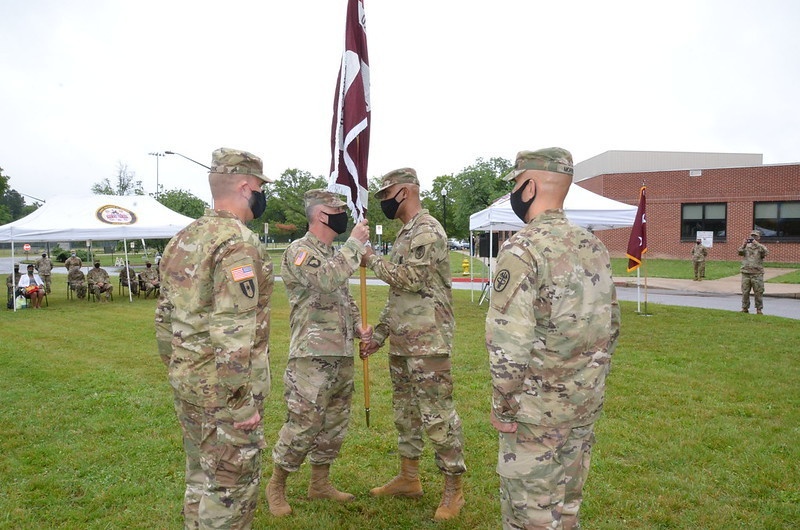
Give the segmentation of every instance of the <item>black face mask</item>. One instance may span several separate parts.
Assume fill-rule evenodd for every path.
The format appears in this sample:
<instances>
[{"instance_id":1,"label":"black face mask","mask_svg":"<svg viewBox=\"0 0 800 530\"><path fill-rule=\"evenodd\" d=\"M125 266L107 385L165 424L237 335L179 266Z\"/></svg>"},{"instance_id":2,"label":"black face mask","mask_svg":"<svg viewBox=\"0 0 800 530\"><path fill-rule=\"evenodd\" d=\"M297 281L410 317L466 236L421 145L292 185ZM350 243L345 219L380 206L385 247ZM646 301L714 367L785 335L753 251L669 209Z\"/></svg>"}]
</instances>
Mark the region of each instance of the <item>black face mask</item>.
<instances>
[{"instance_id":1,"label":"black face mask","mask_svg":"<svg viewBox=\"0 0 800 530\"><path fill-rule=\"evenodd\" d=\"M391 198L386 199L381 201L380 205L381 209L385 216L389 219L395 219L400 205L405 199L405 198L401 201L397 201L396 197L403 190L401 189Z\"/></svg>"},{"instance_id":2,"label":"black face mask","mask_svg":"<svg viewBox=\"0 0 800 530\"><path fill-rule=\"evenodd\" d=\"M529 179L515 191L510 194L510 201L513 212L524 222L526 222L525 216L526 216L531 204L535 200L536 194L528 201L522 201L522 194L524 190L529 184L532 181Z\"/></svg>"},{"instance_id":3,"label":"black face mask","mask_svg":"<svg viewBox=\"0 0 800 530\"><path fill-rule=\"evenodd\" d=\"M346 212L342 212L331 214L324 212L328 217L328 223L322 223L329 227L338 234L341 234L345 232L347 228L348 218Z\"/></svg>"},{"instance_id":4,"label":"black face mask","mask_svg":"<svg viewBox=\"0 0 800 530\"><path fill-rule=\"evenodd\" d=\"M255 220L263 215L266 209L266 199L265 195L263 191L253 191L251 189L252 193L249 202L249 206Z\"/></svg>"}]
</instances>

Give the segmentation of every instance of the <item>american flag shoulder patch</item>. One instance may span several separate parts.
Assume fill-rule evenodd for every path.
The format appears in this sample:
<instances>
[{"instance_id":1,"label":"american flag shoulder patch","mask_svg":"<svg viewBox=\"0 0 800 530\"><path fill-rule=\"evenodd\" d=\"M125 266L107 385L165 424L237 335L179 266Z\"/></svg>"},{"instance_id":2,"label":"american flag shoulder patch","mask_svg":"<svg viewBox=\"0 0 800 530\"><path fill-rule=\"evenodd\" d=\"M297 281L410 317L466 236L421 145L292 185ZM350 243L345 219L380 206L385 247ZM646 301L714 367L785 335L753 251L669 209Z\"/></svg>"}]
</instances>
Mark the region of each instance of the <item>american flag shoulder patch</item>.
<instances>
[{"instance_id":1,"label":"american flag shoulder patch","mask_svg":"<svg viewBox=\"0 0 800 530\"><path fill-rule=\"evenodd\" d=\"M231 272L233 280L238 282L249 279L254 278L254 271L253 266L250 264L231 269L230 273Z\"/></svg>"},{"instance_id":2,"label":"american flag shoulder patch","mask_svg":"<svg viewBox=\"0 0 800 530\"><path fill-rule=\"evenodd\" d=\"M294 265L296 266L300 266L304 263L307 258L309 254L306 250L301 250L297 255L295 260L294 261Z\"/></svg>"}]
</instances>

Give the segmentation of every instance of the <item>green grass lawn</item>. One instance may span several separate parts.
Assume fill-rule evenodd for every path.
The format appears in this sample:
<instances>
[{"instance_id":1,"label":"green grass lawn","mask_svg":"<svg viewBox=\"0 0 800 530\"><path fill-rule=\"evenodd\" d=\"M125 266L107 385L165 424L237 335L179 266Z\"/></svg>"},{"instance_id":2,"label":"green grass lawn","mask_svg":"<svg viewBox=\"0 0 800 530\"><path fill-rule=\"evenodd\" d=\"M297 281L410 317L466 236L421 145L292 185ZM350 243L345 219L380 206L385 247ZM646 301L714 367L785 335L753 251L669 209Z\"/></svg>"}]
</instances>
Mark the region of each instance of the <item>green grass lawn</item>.
<instances>
[{"instance_id":1,"label":"green grass lawn","mask_svg":"<svg viewBox=\"0 0 800 530\"><path fill-rule=\"evenodd\" d=\"M667 529L796 528L800 517L800 361L797 353L798 321L768 316L756 318L736 312L650 305L652 316L637 316L634 303L623 303L623 329L608 385L606 412L597 425L597 442L582 511L585 529ZM183 453L166 373L155 351L153 324L154 300L116 298L110 305L64 300L64 276L57 276L46 310L2 311L0 351L0 431L3 437L0 464L0 529L181 529ZM254 528L313 529L494 529L499 528L498 481L494 471L498 439L488 423L490 384L483 336L486 307L471 303L468 291L454 291L457 325L454 353L455 394L466 437L466 505L456 522L434 524L431 519L440 498L442 482L428 446L421 468L425 496L417 501L369 498L367 491L395 475L397 459L385 349L370 360L372 427L365 427L359 360L351 428L340 457L331 470L335 483L358 498L348 506L303 500L308 482L308 466L289 478L289 496L296 515L277 522L269 516L263 491ZM282 283L277 283L273 303L271 357L273 387L264 417L269 447L264 454L264 485L271 470L270 450L285 414L281 380L288 348L288 306ZM386 287L371 287L368 294L369 318L373 323L386 299Z\"/></svg>"}]
</instances>

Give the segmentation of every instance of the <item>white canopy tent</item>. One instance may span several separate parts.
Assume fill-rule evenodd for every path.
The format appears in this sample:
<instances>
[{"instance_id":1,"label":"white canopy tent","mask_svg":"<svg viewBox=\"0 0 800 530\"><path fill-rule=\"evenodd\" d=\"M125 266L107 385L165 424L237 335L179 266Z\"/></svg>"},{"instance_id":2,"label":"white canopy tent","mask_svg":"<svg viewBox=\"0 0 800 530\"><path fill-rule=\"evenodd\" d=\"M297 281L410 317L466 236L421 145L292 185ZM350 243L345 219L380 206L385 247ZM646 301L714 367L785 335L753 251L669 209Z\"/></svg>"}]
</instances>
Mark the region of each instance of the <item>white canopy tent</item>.
<instances>
[{"instance_id":1,"label":"white canopy tent","mask_svg":"<svg viewBox=\"0 0 800 530\"><path fill-rule=\"evenodd\" d=\"M636 217L637 207L613 200L585 189L573 183L565 199L564 208L567 218L574 223L593 231L632 226ZM494 201L492 205L470 216L469 228L471 235L473 231L483 232L518 231L525 225L514 213L510 204L510 193ZM493 255L493 237L488 237L489 256ZM492 258L489 258L489 279L493 276ZM471 274L471 279L475 277Z\"/></svg>"},{"instance_id":2,"label":"white canopy tent","mask_svg":"<svg viewBox=\"0 0 800 530\"><path fill-rule=\"evenodd\" d=\"M62 196L48 199L46 203L27 216L11 223L0 226L0 242L11 242L12 262L14 258L15 245L34 242L57 241L91 241L124 240L125 258L127 263L127 239L169 238L195 220L165 207L150 196L140 196L89 195L85 196Z\"/></svg>"}]
</instances>

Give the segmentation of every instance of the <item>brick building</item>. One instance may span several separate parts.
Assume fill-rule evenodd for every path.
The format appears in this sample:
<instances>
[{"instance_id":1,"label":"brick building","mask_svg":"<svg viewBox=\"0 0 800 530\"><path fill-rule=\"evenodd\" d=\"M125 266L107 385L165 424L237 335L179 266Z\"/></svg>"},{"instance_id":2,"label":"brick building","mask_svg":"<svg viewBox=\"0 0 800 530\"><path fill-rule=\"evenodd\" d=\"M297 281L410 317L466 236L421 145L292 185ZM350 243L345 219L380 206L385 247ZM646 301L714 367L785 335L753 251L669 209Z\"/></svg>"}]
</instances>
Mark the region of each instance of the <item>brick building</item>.
<instances>
[{"instance_id":1,"label":"brick building","mask_svg":"<svg viewBox=\"0 0 800 530\"><path fill-rule=\"evenodd\" d=\"M580 175L580 164L576 166L576 180L580 186L609 198L630 204L637 204L639 190L643 183L647 186L647 217L648 257L688 259L698 230L713 232L713 246L708 254L710 260L738 260L737 250L754 226L762 231L761 242L769 248L768 262L800 263L800 164L753 165L734 167L708 167L687 169L635 170L602 173L602 165L591 159L593 165L591 175ZM596 235L604 242L614 256L624 256L631 229L599 230ZM648 153L650 161L660 153ZM607 152L619 157L620 152ZM711 163L719 163L719 159L711 159ZM679 163L677 155L672 163Z\"/></svg>"}]
</instances>

